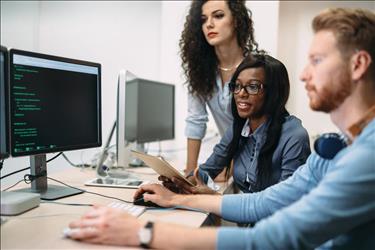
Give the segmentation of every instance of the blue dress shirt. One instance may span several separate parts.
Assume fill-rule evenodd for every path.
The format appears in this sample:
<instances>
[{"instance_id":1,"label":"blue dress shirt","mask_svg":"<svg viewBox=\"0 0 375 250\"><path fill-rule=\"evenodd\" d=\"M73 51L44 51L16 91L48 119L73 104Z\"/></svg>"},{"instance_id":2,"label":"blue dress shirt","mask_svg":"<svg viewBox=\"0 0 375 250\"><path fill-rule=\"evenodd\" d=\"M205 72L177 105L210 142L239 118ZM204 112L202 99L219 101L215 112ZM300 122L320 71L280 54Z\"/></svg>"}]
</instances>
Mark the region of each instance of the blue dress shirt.
<instances>
[{"instance_id":1,"label":"blue dress shirt","mask_svg":"<svg viewBox=\"0 0 375 250\"><path fill-rule=\"evenodd\" d=\"M294 116L287 116L283 124L279 142L274 152L272 159L272 175L269 183L272 185L291 176L294 171L305 162L311 152L308 133L302 125L300 120ZM248 130L248 123L245 123L240 140L240 145L233 158L234 169L233 176L235 184L239 187L241 191L247 193L252 192L257 178L258 158L260 151L266 140L268 126L270 122L268 121L257 128L251 135ZM199 166L199 175L206 184L210 178L214 179L223 169L227 165L226 158L228 152L228 148L233 136L232 128L229 128L219 143L215 146L213 152L206 162Z\"/></svg>"},{"instance_id":2,"label":"blue dress shirt","mask_svg":"<svg viewBox=\"0 0 375 250\"><path fill-rule=\"evenodd\" d=\"M209 100L204 100L197 96L189 94L188 97L188 115L186 119L185 135L189 138L194 139L202 139L205 135L207 126L208 118L207 106L208 106L218 128L220 134L222 137L226 129L231 125L233 120L231 108L231 104L232 94L229 89L228 82L222 84L221 78L218 73L216 80L216 88L212 96Z\"/></svg>"},{"instance_id":3,"label":"blue dress shirt","mask_svg":"<svg viewBox=\"0 0 375 250\"><path fill-rule=\"evenodd\" d=\"M223 219L244 223L260 221L252 228L222 228L218 230L217 249L311 249L315 248L324 249L375 249L375 119L373 119L351 145L342 150L331 160L326 160L314 153L309 157L305 165L301 166L290 178L261 192L251 194L233 195L227 195L223 197L221 211Z\"/></svg>"}]
</instances>

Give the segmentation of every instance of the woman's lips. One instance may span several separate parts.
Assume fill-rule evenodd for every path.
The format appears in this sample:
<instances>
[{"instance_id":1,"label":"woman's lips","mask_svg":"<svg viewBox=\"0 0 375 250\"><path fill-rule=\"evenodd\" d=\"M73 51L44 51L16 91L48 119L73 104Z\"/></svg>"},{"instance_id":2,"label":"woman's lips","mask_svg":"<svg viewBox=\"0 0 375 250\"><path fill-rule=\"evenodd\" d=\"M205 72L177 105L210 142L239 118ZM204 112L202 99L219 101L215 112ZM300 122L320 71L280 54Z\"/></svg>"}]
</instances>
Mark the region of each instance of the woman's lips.
<instances>
[{"instance_id":1,"label":"woman's lips","mask_svg":"<svg viewBox=\"0 0 375 250\"><path fill-rule=\"evenodd\" d=\"M250 104L245 102L238 102L237 104L237 108L240 110L245 110L250 108Z\"/></svg>"}]
</instances>

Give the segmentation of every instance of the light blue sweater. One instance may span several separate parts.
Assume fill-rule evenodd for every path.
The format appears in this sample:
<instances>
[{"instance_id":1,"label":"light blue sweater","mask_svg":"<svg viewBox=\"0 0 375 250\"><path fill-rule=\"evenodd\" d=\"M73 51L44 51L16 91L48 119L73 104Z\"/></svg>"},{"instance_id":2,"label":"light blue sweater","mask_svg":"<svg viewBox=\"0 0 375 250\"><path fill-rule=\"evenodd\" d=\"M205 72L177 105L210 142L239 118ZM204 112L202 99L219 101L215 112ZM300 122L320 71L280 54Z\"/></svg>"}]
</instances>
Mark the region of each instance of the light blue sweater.
<instances>
[{"instance_id":1,"label":"light blue sweater","mask_svg":"<svg viewBox=\"0 0 375 250\"><path fill-rule=\"evenodd\" d=\"M375 249L375 119L373 119L351 145L341 151L331 160L326 160L313 153L308 159L305 165L301 166L290 178L258 193L238 195L224 195L222 203L222 218L229 220L244 223L254 222L258 221L254 228L222 228L218 230L217 249L311 249L315 248L326 249Z\"/></svg>"}]
</instances>

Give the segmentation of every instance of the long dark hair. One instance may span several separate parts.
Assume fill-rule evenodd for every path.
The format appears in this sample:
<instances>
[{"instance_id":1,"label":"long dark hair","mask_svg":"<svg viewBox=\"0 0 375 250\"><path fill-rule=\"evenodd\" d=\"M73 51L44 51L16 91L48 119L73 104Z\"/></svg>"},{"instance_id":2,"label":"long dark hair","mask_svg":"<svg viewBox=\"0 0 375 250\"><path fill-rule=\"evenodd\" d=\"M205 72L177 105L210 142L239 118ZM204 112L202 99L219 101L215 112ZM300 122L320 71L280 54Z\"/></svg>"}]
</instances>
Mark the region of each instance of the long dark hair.
<instances>
[{"instance_id":1,"label":"long dark hair","mask_svg":"<svg viewBox=\"0 0 375 250\"><path fill-rule=\"evenodd\" d=\"M265 89L264 103L259 114L264 114L270 122L267 132L266 140L260 151L257 168L257 178L255 186L252 190L256 191L260 191L269 186L272 174L272 156L278 144L281 135L282 125L289 114L285 107L287 101L289 96L290 86L288 74L287 70L283 63L276 59L268 55L260 54L255 55L250 55L244 59L244 60L232 76L231 82L235 82L241 71L248 68L263 68L265 72ZM233 137L228 149L228 163L231 161L239 146L242 129L247 119L241 118L238 113L234 98L234 95L232 99L233 128Z\"/></svg>"},{"instance_id":2,"label":"long dark hair","mask_svg":"<svg viewBox=\"0 0 375 250\"><path fill-rule=\"evenodd\" d=\"M216 54L213 46L209 45L204 36L202 29L202 22L201 18L202 10L202 6L208 1L193 1L190 8L189 13L187 17L179 44L180 48L180 54L182 61L182 67L187 78L187 81L189 93L195 94L204 99L208 99L211 97L215 87L216 72L218 64ZM226 2L230 10L236 24L236 29L238 44L244 52L244 56L253 51L258 51L258 45L255 41L254 36L253 22L251 18L252 14L250 10L247 9L244 0L231 0Z\"/></svg>"}]
</instances>

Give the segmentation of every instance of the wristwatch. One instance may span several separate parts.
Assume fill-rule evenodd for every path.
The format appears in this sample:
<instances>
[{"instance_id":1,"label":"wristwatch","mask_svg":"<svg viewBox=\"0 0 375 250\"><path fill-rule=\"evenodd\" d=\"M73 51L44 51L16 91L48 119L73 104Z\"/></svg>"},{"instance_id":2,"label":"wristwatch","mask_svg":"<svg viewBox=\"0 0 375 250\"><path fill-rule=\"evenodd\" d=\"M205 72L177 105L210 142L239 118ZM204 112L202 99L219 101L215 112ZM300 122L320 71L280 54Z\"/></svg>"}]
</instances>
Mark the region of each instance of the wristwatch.
<instances>
[{"instance_id":1,"label":"wristwatch","mask_svg":"<svg viewBox=\"0 0 375 250\"><path fill-rule=\"evenodd\" d=\"M153 229L154 223L152 222L146 222L148 223L144 226L146 227L141 228L138 233L140 244L141 247L146 249L150 248L150 244L152 240L153 236Z\"/></svg>"}]
</instances>

